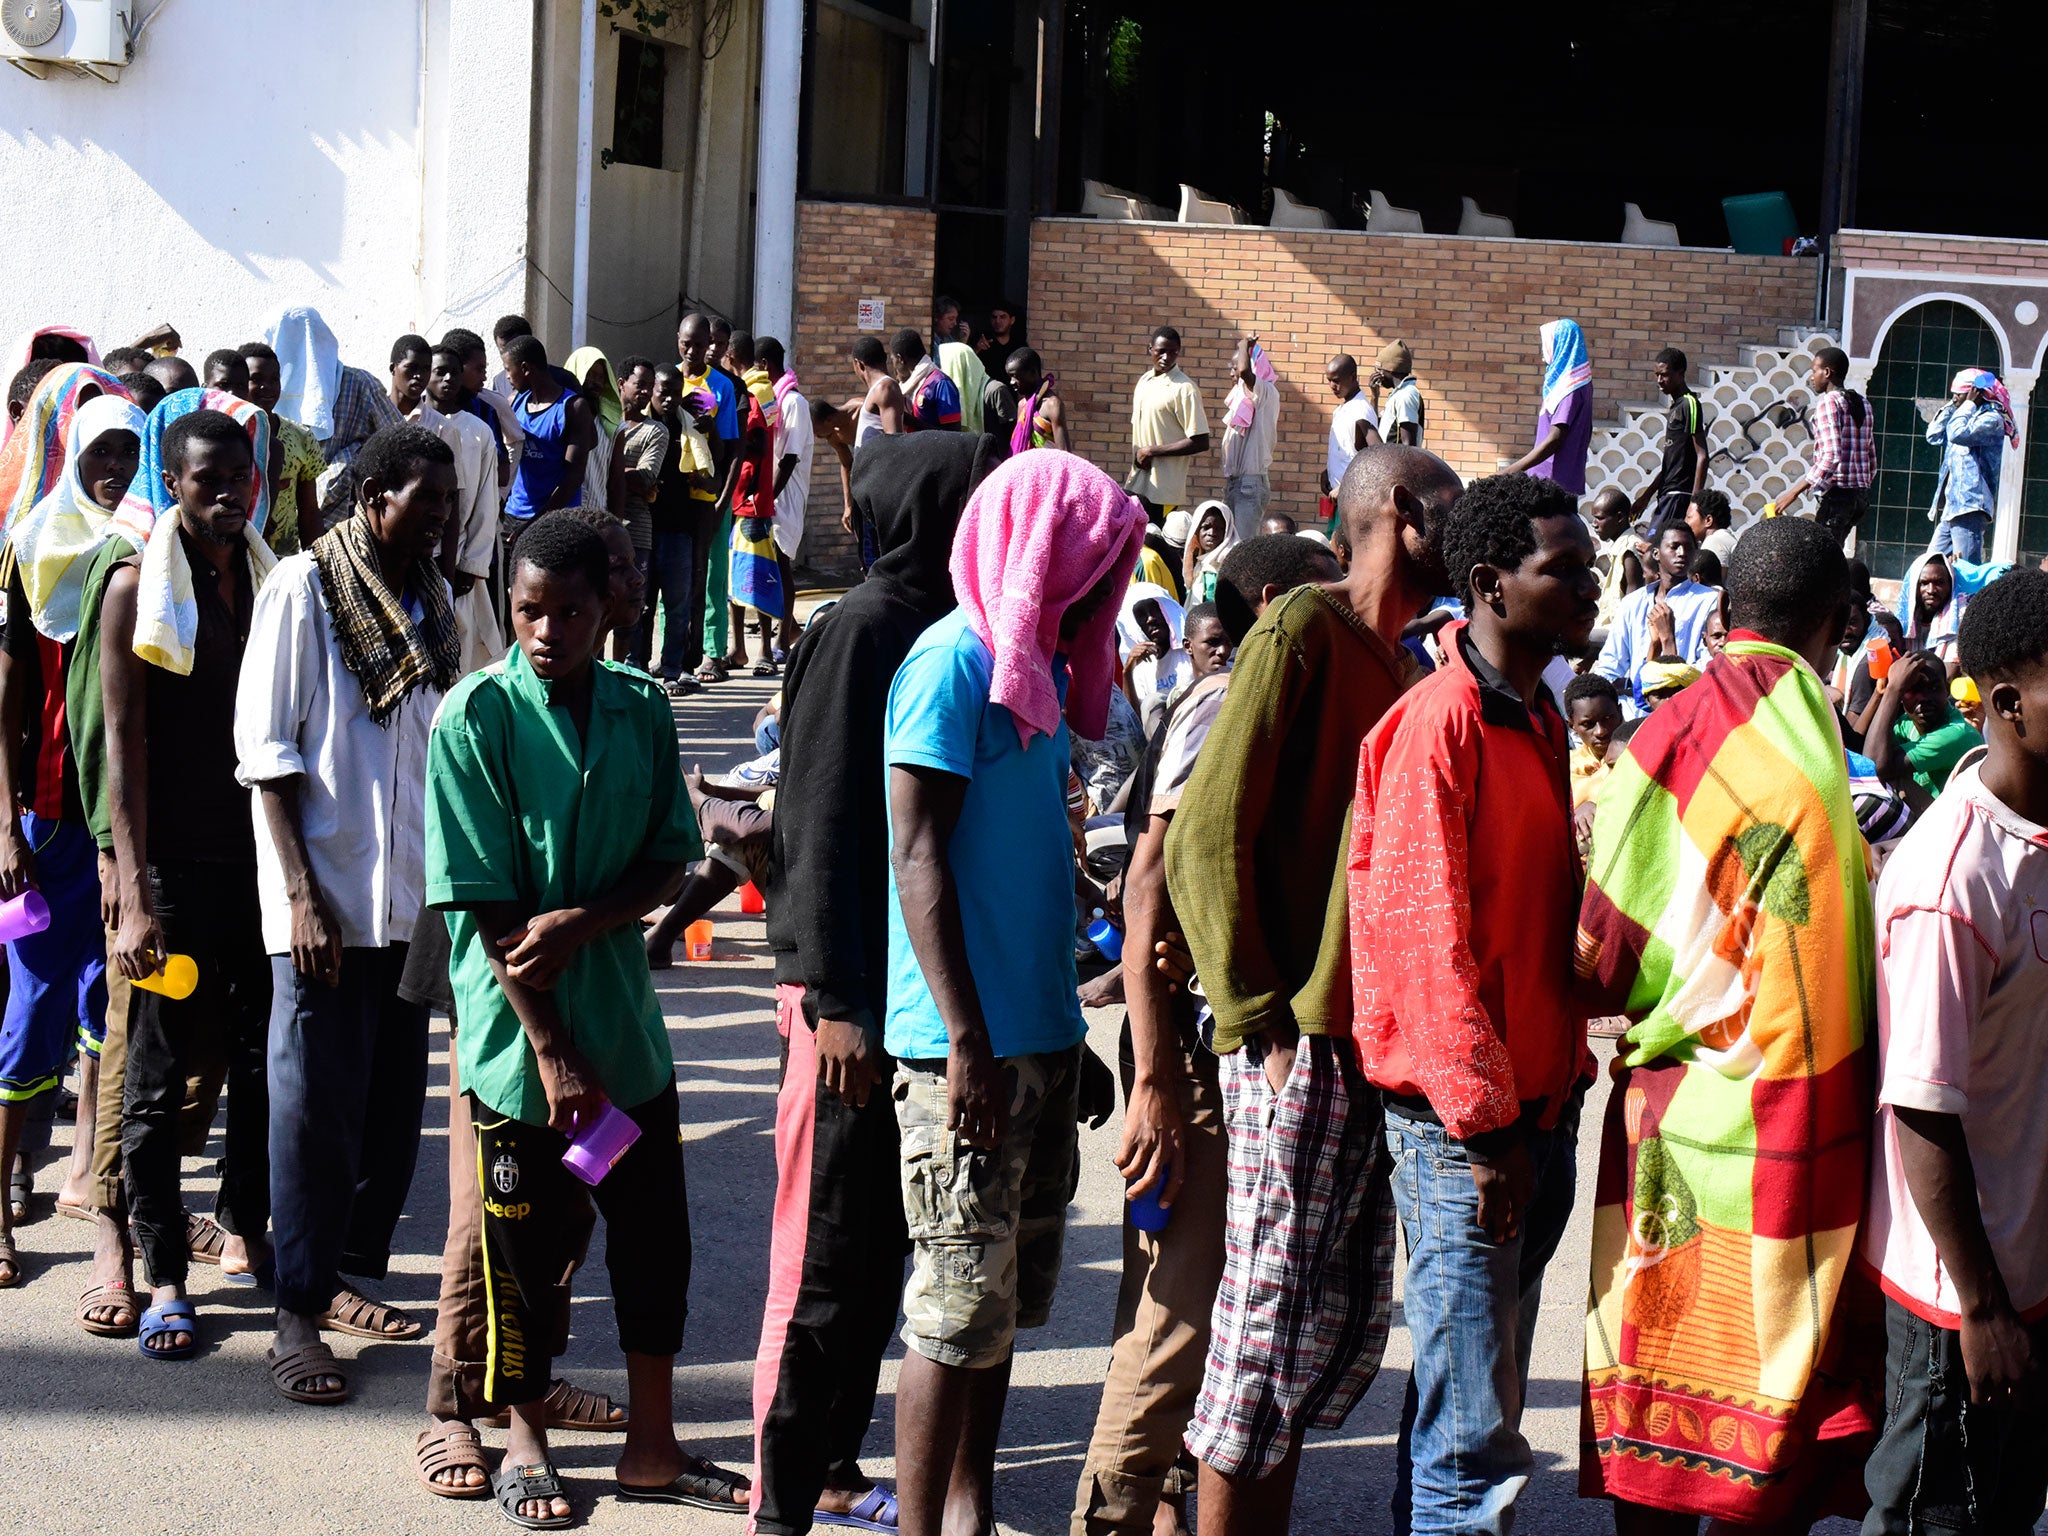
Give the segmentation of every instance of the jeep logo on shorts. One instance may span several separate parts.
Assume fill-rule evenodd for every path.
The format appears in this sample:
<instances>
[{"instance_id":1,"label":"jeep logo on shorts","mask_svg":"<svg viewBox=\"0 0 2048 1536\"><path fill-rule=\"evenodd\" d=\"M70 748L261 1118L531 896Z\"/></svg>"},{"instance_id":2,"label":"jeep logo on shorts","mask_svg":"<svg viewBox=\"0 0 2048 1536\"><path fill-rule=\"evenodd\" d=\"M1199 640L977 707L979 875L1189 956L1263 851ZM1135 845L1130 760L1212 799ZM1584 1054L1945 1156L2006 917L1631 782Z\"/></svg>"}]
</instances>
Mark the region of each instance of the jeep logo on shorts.
<instances>
[{"instance_id":1,"label":"jeep logo on shorts","mask_svg":"<svg viewBox=\"0 0 2048 1536\"><path fill-rule=\"evenodd\" d=\"M499 1156L492 1165L491 1173L492 1183L500 1194L510 1194L516 1189L519 1179L519 1169L516 1159L508 1152Z\"/></svg>"}]
</instances>

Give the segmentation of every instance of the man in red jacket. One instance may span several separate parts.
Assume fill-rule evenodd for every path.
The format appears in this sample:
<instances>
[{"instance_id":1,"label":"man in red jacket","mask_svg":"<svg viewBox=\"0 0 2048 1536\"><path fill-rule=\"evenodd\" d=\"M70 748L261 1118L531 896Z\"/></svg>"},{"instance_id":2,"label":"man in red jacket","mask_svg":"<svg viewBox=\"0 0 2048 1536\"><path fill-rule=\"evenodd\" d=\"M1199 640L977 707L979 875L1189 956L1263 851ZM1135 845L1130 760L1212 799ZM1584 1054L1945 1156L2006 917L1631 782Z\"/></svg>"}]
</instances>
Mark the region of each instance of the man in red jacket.
<instances>
[{"instance_id":1,"label":"man in red jacket","mask_svg":"<svg viewBox=\"0 0 2048 1536\"><path fill-rule=\"evenodd\" d=\"M1363 1075L1383 1091L1394 1197L1409 1258L1403 1305L1415 1347L1392 1507L1397 1530L1506 1533L1534 1461L1519 1428L1543 1269L1561 1239L1573 1203L1578 1106L1592 1071L1581 1012L1573 1004L1572 958L1581 882L1567 779L1568 734L1541 673L1555 655L1583 647L1595 621L1600 588L1592 541L1570 495L1543 481L1515 473L1477 481L1458 499L1444 537L1445 562L1470 617L1443 632L1444 666L1394 704L1362 746L1349 868L1356 1044Z\"/></svg>"}]
</instances>

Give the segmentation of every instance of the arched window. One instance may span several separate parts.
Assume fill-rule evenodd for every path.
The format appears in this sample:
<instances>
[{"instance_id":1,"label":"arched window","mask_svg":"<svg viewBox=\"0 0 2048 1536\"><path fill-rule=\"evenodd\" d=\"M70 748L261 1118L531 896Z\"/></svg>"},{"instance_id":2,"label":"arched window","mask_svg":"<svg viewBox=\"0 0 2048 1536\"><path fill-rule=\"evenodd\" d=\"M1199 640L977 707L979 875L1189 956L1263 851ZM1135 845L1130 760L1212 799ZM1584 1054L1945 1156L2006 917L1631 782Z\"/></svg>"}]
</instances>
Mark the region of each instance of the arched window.
<instances>
[{"instance_id":1,"label":"arched window","mask_svg":"<svg viewBox=\"0 0 2048 1536\"><path fill-rule=\"evenodd\" d=\"M1868 391L1873 411L1878 468L1871 495L1871 509L1859 540L1859 553L1876 577L1899 579L1912 559L1925 549L1934 531L1927 519L1939 478L1940 452L1925 441L1926 428L1947 397L1955 372L1971 366L2003 371L1997 338L1985 321L1969 307L1948 300L1919 305L1898 319L1887 334Z\"/></svg>"},{"instance_id":2,"label":"arched window","mask_svg":"<svg viewBox=\"0 0 2048 1536\"><path fill-rule=\"evenodd\" d=\"M2018 563L2024 566L2038 565L2048 554L2048 421L2029 411L2025 441L2025 473L2019 541ZM2033 398L2034 408L2048 412L2048 389L2037 384Z\"/></svg>"}]
</instances>

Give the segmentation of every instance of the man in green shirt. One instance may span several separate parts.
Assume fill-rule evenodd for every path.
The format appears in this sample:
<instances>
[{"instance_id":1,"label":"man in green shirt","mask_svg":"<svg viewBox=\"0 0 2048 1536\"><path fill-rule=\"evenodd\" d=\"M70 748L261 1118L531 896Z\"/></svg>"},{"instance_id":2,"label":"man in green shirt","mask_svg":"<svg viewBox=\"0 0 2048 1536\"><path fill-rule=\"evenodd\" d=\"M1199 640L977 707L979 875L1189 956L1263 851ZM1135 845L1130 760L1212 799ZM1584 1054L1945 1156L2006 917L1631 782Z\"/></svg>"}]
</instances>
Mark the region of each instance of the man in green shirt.
<instances>
[{"instance_id":1,"label":"man in green shirt","mask_svg":"<svg viewBox=\"0 0 2048 1536\"><path fill-rule=\"evenodd\" d=\"M574 1256L573 1176L560 1161L573 1136L617 1104L640 1133L592 1192L607 1225L607 1259L629 1382L630 1415L615 1484L621 1497L734 1511L745 1504L747 1481L686 1453L673 1437L672 1360L681 1343L691 1254L671 1046L638 936L638 919L667 897L702 850L682 781L670 707L649 680L595 658L607 615L609 561L602 536L574 515L541 516L520 538L510 579L515 651L452 689L432 731L428 780L427 902L450 913L460 1075L471 1100L492 1311L486 1397L511 1411L506 1453L491 1489L502 1511L523 1525L566 1526L571 1512L548 1456L545 1402L552 1358L565 1347L551 1291Z\"/></svg>"},{"instance_id":2,"label":"man in green shirt","mask_svg":"<svg viewBox=\"0 0 2048 1536\"><path fill-rule=\"evenodd\" d=\"M1879 776L1903 792L1917 813L1938 797L1959 759L1983 743L1983 737L1957 710L1949 697L1946 664L1934 652L1920 651L1899 659L1881 684L1883 691L1865 734L1866 749Z\"/></svg>"}]
</instances>

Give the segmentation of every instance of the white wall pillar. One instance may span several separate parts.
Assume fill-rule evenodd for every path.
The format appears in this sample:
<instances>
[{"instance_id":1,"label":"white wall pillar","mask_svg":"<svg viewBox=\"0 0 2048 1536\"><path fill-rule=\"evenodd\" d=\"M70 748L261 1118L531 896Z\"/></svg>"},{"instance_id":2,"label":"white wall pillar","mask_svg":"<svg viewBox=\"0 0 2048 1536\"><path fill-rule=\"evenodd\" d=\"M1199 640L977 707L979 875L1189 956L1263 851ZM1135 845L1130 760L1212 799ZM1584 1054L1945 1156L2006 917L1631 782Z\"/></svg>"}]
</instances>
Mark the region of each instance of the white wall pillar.
<instances>
[{"instance_id":1,"label":"white wall pillar","mask_svg":"<svg viewBox=\"0 0 2048 1536\"><path fill-rule=\"evenodd\" d=\"M793 348L794 272L797 213L798 140L803 44L804 0L764 0L757 150L753 304L753 328L756 334L774 336Z\"/></svg>"},{"instance_id":2,"label":"white wall pillar","mask_svg":"<svg viewBox=\"0 0 2048 1536\"><path fill-rule=\"evenodd\" d=\"M2011 562L2017 558L2025 488L2025 467L2029 440L2031 405L2041 370L2013 369L2007 371L2004 378L2011 404L2019 442L2003 444L1999 491L1995 512L1992 547L1993 559Z\"/></svg>"},{"instance_id":3,"label":"white wall pillar","mask_svg":"<svg viewBox=\"0 0 2048 1536\"><path fill-rule=\"evenodd\" d=\"M594 127L596 84L596 48L598 0L581 0L577 120L577 152L571 297L571 349L582 349L588 338L592 180L594 171Z\"/></svg>"}]
</instances>

